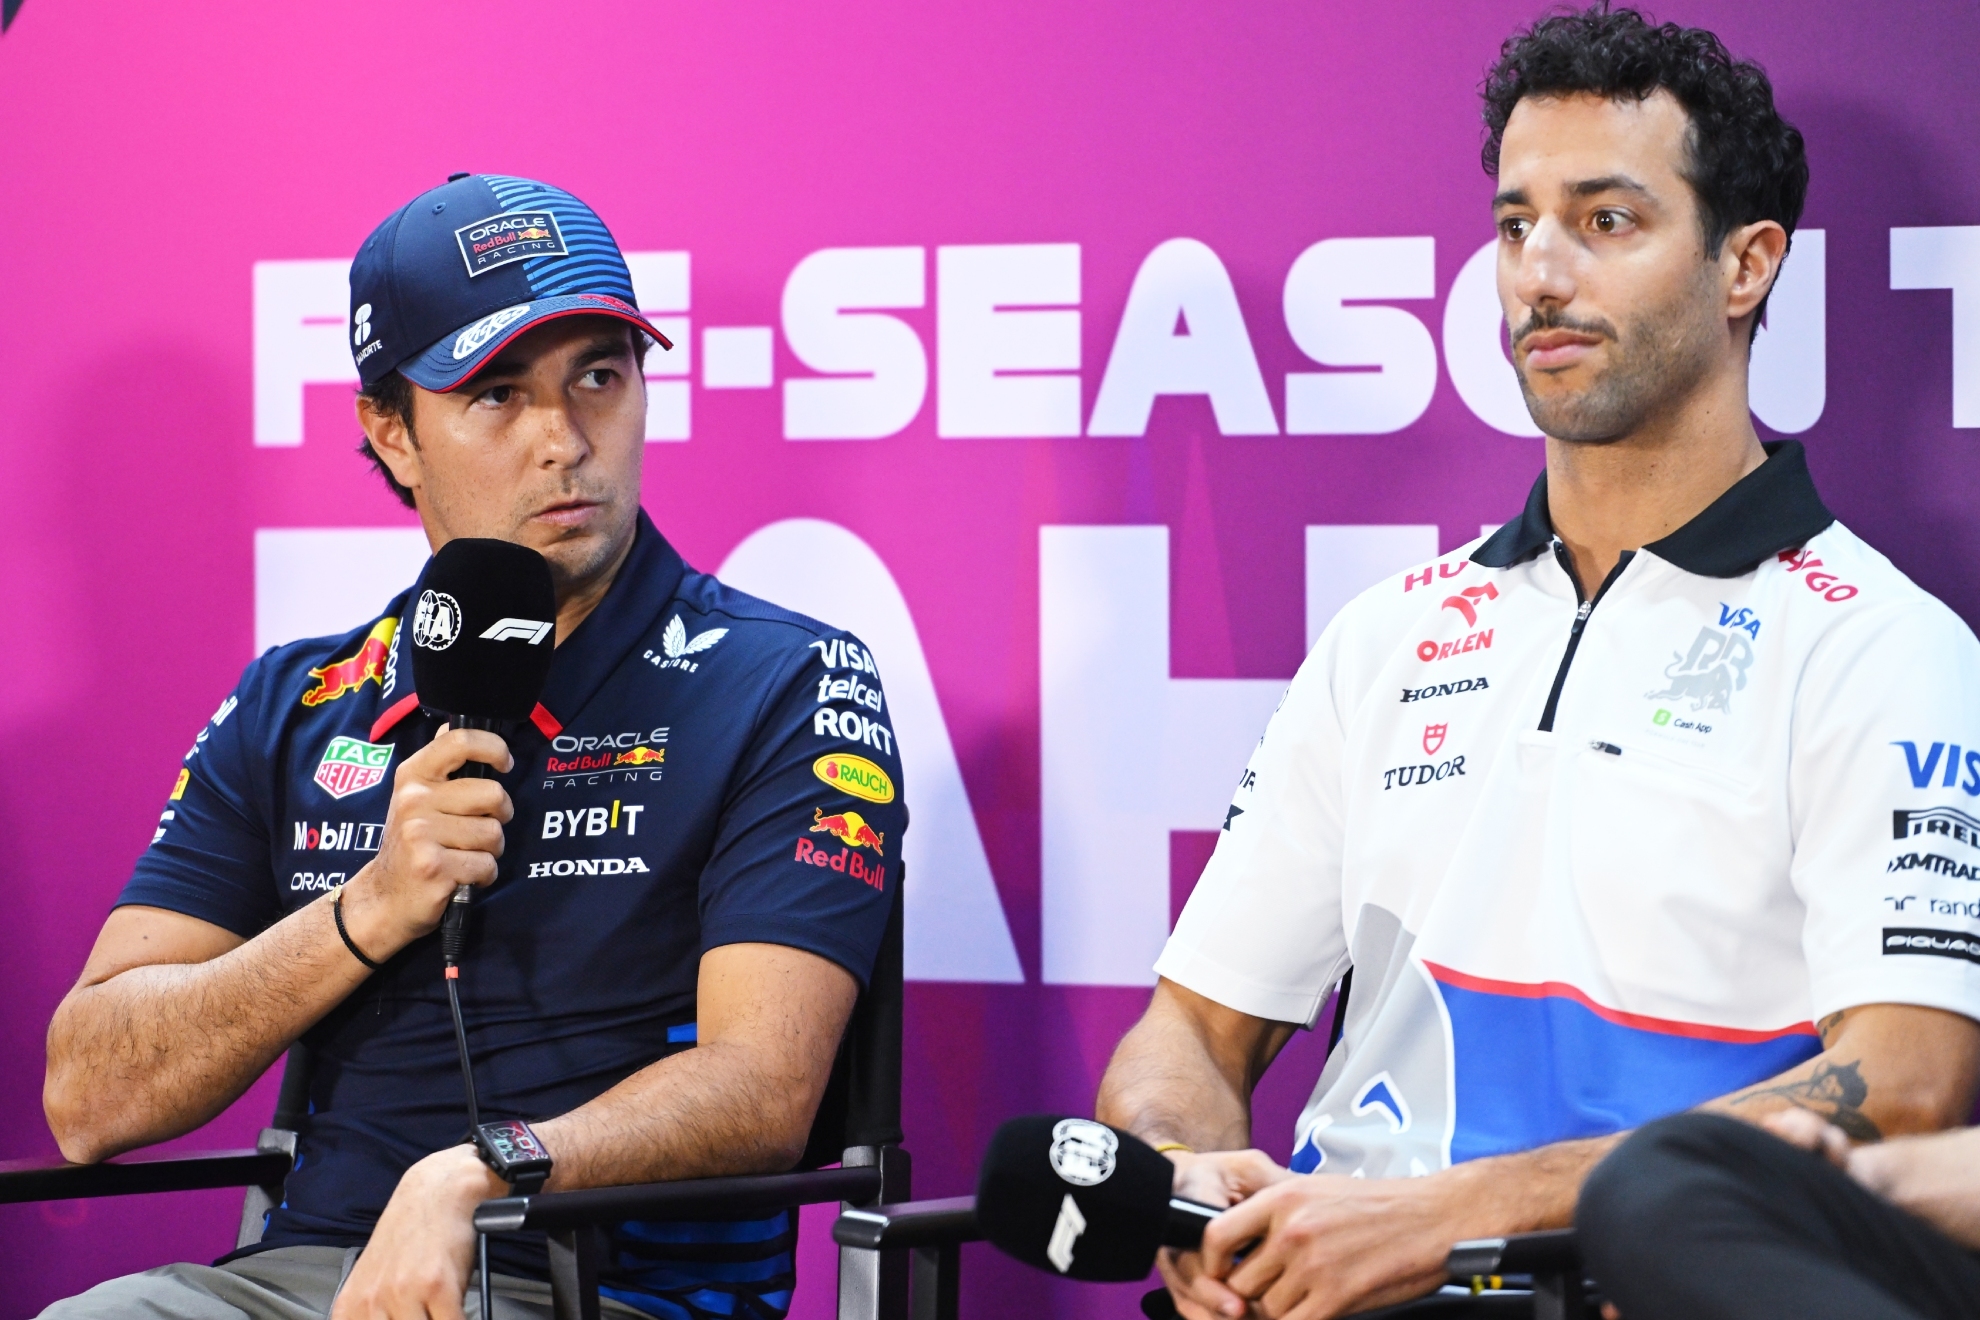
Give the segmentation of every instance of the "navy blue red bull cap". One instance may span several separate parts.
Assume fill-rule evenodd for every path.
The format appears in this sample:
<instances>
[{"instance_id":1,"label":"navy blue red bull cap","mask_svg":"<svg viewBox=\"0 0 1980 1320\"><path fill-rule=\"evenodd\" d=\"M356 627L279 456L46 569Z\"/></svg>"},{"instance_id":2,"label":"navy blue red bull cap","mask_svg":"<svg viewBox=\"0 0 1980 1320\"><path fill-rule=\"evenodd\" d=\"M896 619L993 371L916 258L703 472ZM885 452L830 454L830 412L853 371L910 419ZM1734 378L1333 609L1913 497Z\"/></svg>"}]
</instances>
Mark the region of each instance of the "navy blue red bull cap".
<instances>
[{"instance_id":1,"label":"navy blue red bull cap","mask_svg":"<svg viewBox=\"0 0 1980 1320\"><path fill-rule=\"evenodd\" d=\"M504 346L535 325L563 316L590 314L620 318L669 350L673 345L639 314L627 265L611 233L591 209L567 192L530 179L464 173L412 200L381 223L363 243L350 274L352 352L362 383L369 388L395 369L429 391L446 392L458 387Z\"/></svg>"}]
</instances>

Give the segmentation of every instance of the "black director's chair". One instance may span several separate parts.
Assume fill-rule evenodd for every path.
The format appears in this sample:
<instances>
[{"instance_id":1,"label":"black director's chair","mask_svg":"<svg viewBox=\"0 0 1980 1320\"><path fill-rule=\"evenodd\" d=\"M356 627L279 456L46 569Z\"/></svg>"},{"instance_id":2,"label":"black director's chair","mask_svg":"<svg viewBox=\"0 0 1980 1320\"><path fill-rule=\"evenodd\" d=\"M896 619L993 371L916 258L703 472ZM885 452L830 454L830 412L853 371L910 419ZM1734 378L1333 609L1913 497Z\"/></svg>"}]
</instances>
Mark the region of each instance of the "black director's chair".
<instances>
[{"instance_id":1,"label":"black director's chair","mask_svg":"<svg viewBox=\"0 0 1980 1320\"><path fill-rule=\"evenodd\" d=\"M1445 1261L1449 1283L1470 1291L1470 1297L1435 1294L1412 1302L1361 1314L1368 1319L1393 1317L1397 1320L1436 1320L1441 1316L1503 1316L1505 1320L1593 1320L1596 1299L1586 1280L1572 1229L1456 1243ZM960 1245L985 1238L976 1221L974 1196L845 1207L833 1230L843 1258L862 1253L876 1257L911 1252L912 1269L909 1320L959 1320ZM1352 979L1351 970L1340 983L1328 1047L1330 1056L1341 1040ZM1175 1313L1165 1294L1157 1291L1143 1300L1144 1311L1154 1320L1172 1320Z\"/></svg>"},{"instance_id":2,"label":"black director's chair","mask_svg":"<svg viewBox=\"0 0 1980 1320\"><path fill-rule=\"evenodd\" d=\"M909 1156L901 1146L900 1105L903 980L901 885L896 884L889 924L867 988L855 1005L797 1172L608 1187L490 1200L477 1209L474 1225L483 1232L544 1231L548 1237L555 1320L599 1320L598 1276L606 1246L606 1226L623 1220L678 1221L757 1215L814 1203L840 1201L846 1209L902 1200L911 1194ZM236 1249L259 1242L268 1210L281 1202L283 1184L293 1165L298 1133L308 1120L309 1061L300 1044L290 1050L272 1126L262 1131L255 1150L119 1160L92 1165L39 1161L0 1161L0 1204L241 1186L247 1187ZM887 1249L841 1249L837 1309L841 1320L907 1320L908 1280L906 1252Z\"/></svg>"}]
</instances>

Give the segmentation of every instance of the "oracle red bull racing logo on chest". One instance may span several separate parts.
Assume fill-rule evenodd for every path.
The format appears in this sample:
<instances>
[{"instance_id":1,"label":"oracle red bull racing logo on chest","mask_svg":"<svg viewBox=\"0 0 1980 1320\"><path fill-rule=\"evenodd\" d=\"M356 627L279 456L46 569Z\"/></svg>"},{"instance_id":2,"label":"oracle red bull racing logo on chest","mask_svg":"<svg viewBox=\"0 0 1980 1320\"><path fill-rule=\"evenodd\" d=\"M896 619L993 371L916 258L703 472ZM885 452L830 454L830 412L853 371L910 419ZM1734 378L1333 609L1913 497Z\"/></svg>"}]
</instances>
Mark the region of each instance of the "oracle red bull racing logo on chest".
<instances>
[{"instance_id":1,"label":"oracle red bull racing logo on chest","mask_svg":"<svg viewBox=\"0 0 1980 1320\"><path fill-rule=\"evenodd\" d=\"M306 707L312 707L338 699L370 682L384 683L391 657L391 649L398 623L397 617L380 619L372 628L358 651L351 656L308 671L317 684L301 696L301 703Z\"/></svg>"},{"instance_id":2,"label":"oracle red bull racing logo on chest","mask_svg":"<svg viewBox=\"0 0 1980 1320\"><path fill-rule=\"evenodd\" d=\"M883 837L856 812L848 811L828 816L816 807L810 834L824 833L846 845L835 852L816 846L808 836L797 839L794 862L824 867L846 874L877 889L883 888L885 868L867 860L863 850L870 848L875 856L883 856Z\"/></svg>"}]
</instances>

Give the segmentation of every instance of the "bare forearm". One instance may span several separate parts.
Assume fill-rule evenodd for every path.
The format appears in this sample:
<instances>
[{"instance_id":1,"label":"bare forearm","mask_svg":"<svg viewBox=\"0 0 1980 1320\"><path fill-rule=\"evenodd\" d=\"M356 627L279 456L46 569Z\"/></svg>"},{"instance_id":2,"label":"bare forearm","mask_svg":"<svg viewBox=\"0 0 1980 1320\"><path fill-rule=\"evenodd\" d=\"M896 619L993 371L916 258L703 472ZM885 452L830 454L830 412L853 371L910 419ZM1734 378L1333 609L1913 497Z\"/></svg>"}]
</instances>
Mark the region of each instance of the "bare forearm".
<instances>
[{"instance_id":1,"label":"bare forearm","mask_svg":"<svg viewBox=\"0 0 1980 1320\"><path fill-rule=\"evenodd\" d=\"M1446 1182L1465 1237L1495 1236L1570 1226L1581 1186L1596 1164L1629 1134L1619 1133L1599 1137L1565 1141L1522 1152L1470 1161L1435 1175Z\"/></svg>"},{"instance_id":2,"label":"bare forearm","mask_svg":"<svg viewBox=\"0 0 1980 1320\"><path fill-rule=\"evenodd\" d=\"M535 1125L555 1160L551 1189L786 1171L800 1158L817 1104L818 1078L799 1075L765 1076L765 1052L711 1042L658 1061L573 1112Z\"/></svg>"},{"instance_id":3,"label":"bare forearm","mask_svg":"<svg viewBox=\"0 0 1980 1320\"><path fill-rule=\"evenodd\" d=\"M1955 1131L1855 1148L1848 1156L1848 1173L1871 1190L1930 1223L1969 1248L1980 1248L1980 1129L1964 1128Z\"/></svg>"},{"instance_id":4,"label":"bare forearm","mask_svg":"<svg viewBox=\"0 0 1980 1320\"><path fill-rule=\"evenodd\" d=\"M1249 1079L1231 1076L1193 1025L1179 1017L1151 1012L1122 1039L1105 1074L1096 1101L1096 1116L1102 1121L1127 1130L1152 1143L1180 1142L1200 1151L1245 1149L1250 1143Z\"/></svg>"},{"instance_id":5,"label":"bare forearm","mask_svg":"<svg viewBox=\"0 0 1980 1320\"><path fill-rule=\"evenodd\" d=\"M66 1158L91 1161L186 1132L211 1118L245 1090L292 1041L355 988L366 972L339 940L327 900L298 910L256 938L206 962L136 966L98 983L80 986L63 1001L50 1026L44 1104L51 1127Z\"/></svg>"}]
</instances>

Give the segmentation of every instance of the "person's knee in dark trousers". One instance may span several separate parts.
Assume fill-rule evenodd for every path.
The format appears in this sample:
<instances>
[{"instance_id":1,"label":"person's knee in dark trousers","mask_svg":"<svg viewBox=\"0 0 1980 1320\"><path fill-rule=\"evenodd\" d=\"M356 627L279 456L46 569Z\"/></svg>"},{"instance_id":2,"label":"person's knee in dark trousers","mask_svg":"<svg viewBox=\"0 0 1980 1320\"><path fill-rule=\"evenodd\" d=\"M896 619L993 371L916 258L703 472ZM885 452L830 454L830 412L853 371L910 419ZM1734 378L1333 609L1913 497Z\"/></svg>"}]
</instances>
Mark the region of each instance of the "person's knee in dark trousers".
<instances>
[{"instance_id":1,"label":"person's knee in dark trousers","mask_svg":"<svg viewBox=\"0 0 1980 1320\"><path fill-rule=\"evenodd\" d=\"M1716 1114L1688 1113L1653 1122L1631 1136L1590 1173L1575 1213L1577 1234L1589 1273L1626 1320L1699 1320L1771 1317L1980 1317L1980 1262L1935 1229L1875 1196L1825 1159L1746 1123Z\"/></svg>"}]
</instances>

